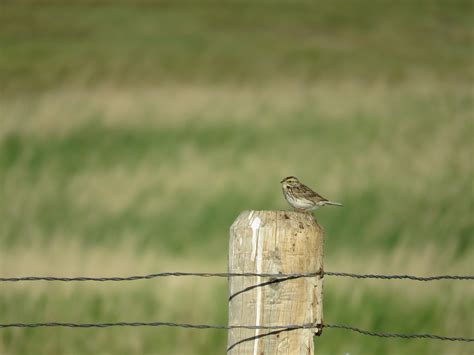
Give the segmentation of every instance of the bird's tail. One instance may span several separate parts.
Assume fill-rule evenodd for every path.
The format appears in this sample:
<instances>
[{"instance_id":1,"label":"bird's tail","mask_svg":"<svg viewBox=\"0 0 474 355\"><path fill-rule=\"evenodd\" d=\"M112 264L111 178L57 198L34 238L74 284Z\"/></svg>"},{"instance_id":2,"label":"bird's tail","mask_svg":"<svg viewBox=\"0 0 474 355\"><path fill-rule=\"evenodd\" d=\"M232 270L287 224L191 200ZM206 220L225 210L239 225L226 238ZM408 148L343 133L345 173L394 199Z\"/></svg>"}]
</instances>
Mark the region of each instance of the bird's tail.
<instances>
[{"instance_id":1,"label":"bird's tail","mask_svg":"<svg viewBox=\"0 0 474 355\"><path fill-rule=\"evenodd\" d=\"M325 201L325 203L323 204L328 205L332 205L341 207L344 206L340 203L333 202L329 201Z\"/></svg>"}]
</instances>

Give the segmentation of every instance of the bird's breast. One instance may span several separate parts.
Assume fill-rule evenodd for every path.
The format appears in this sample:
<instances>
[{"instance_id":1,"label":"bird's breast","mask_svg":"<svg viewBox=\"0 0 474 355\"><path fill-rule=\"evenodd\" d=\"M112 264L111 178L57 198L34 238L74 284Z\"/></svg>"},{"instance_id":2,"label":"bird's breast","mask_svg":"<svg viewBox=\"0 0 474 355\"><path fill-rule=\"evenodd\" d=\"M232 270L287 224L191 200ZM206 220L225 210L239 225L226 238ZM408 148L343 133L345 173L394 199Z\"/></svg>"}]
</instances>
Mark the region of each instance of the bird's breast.
<instances>
[{"instance_id":1,"label":"bird's breast","mask_svg":"<svg viewBox=\"0 0 474 355\"><path fill-rule=\"evenodd\" d=\"M307 199L301 198L297 198L290 194L286 194L287 201L294 207L298 209L307 209L311 208L315 205L313 201Z\"/></svg>"}]
</instances>

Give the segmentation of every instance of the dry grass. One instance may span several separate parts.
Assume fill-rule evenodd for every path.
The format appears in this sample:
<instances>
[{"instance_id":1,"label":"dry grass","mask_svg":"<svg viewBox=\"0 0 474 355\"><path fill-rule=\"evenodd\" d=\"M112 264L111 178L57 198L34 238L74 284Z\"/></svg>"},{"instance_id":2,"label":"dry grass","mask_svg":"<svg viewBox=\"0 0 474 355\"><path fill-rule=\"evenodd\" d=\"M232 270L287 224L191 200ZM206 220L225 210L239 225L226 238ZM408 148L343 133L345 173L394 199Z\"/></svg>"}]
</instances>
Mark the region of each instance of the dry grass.
<instances>
[{"instance_id":1,"label":"dry grass","mask_svg":"<svg viewBox=\"0 0 474 355\"><path fill-rule=\"evenodd\" d=\"M430 101L435 97L456 93L465 100L472 100L467 83L444 84L430 79L414 78L395 85L384 82L365 83L358 81L346 81L333 83L326 81L305 85L289 82L267 83L259 87L238 85L177 85L136 87L132 90L124 90L111 86L103 86L85 90L72 87L67 87L26 96L16 96L0 99L0 112L2 119L0 130L0 138L15 132L40 136L63 135L93 121L112 128L119 126L131 129L139 127L162 128L182 127L198 118L204 125L223 121L256 125L260 127L272 127L272 124L290 122L294 119L293 115L305 107L311 106L318 115L318 120L343 121L353 119L347 114L369 112L379 120L390 120L395 107L403 104L406 98L413 97L420 101ZM400 121L416 121L404 116L403 107L398 107ZM452 114L450 107L445 105L446 113ZM405 124L400 130L409 129ZM462 117L452 117L456 120Z\"/></svg>"}]
</instances>

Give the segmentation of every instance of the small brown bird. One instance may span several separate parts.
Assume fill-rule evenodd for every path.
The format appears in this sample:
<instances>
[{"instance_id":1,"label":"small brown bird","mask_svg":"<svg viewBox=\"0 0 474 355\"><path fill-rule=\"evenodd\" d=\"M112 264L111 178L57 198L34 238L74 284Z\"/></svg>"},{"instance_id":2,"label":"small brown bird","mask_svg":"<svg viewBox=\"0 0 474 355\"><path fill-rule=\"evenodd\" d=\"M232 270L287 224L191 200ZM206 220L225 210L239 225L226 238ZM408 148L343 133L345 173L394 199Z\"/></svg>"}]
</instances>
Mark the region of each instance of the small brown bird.
<instances>
[{"instance_id":1,"label":"small brown bird","mask_svg":"<svg viewBox=\"0 0 474 355\"><path fill-rule=\"evenodd\" d=\"M320 195L305 185L300 182L295 176L290 176L285 178L281 181L283 193L285 198L290 205L297 210L306 212L309 211L314 210L322 206L329 205L342 206L342 204L330 201Z\"/></svg>"}]
</instances>

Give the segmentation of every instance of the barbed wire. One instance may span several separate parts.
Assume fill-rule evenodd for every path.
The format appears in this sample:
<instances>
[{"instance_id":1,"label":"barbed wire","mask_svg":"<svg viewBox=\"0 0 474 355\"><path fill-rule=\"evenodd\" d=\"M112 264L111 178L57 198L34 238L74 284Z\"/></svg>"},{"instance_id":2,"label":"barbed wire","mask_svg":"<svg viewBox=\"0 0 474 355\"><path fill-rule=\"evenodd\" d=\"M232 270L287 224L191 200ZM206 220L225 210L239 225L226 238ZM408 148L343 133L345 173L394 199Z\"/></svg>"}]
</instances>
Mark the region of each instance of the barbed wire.
<instances>
[{"instance_id":1,"label":"barbed wire","mask_svg":"<svg viewBox=\"0 0 474 355\"><path fill-rule=\"evenodd\" d=\"M255 329L288 331L292 330L303 329L328 328L347 330L370 336L389 338L418 339L429 339L447 341L474 342L474 338L444 336L432 334L413 334L393 333L377 332L365 330L357 327L339 324L326 324L320 325L312 323L297 325L256 326L252 325L231 325L227 326L223 325L195 324L166 322L125 322L103 323L73 323L52 322L48 323L18 323L0 324L0 328L29 328L52 327L83 328L98 328L121 327L173 327L197 329L212 329L221 330L242 329L257 330ZM266 335L270 335L268 332Z\"/></svg>"},{"instance_id":2,"label":"barbed wire","mask_svg":"<svg viewBox=\"0 0 474 355\"><path fill-rule=\"evenodd\" d=\"M314 277L322 274L320 272L287 274L265 273L227 273L223 272L219 273L195 272L163 272L153 274L133 276L123 277L56 277L42 276L38 277L34 276L5 278L0 278L0 282L38 281L60 281L64 282L85 281L107 282L110 281L129 281L144 280L165 277L180 277L185 276L208 277L220 277L224 278L233 277L268 277L275 278L298 277Z\"/></svg>"},{"instance_id":3,"label":"barbed wire","mask_svg":"<svg viewBox=\"0 0 474 355\"><path fill-rule=\"evenodd\" d=\"M326 272L320 271L309 273L292 273L288 274L278 273L217 273L195 272L165 272L152 274L123 277L63 277L35 276L0 278L0 282L45 281L55 281L66 282L85 281L108 282L146 280L163 277L195 276L200 277L268 277L269 281L250 286L230 296L229 301L234 297L253 288L304 277L321 277L325 276L344 277L359 279L372 279L425 281L446 280L474 280L474 275L443 275L424 277L408 275L361 274L340 272ZM474 338L441 336L432 334L409 334L374 332L346 325L334 324L317 325L313 324L270 326L236 325L225 326L221 325L193 324L165 322L126 322L104 323L72 323L51 322L47 323L18 323L0 324L0 328L28 328L51 327L86 328L133 327L147 326L152 327L165 326L198 329L222 329L226 330L235 329L264 329L273 331L242 339L228 347L227 351L242 343L259 338L299 329L331 328L347 330L370 336L389 338L398 338L409 339L420 338L450 341L473 342Z\"/></svg>"},{"instance_id":4,"label":"barbed wire","mask_svg":"<svg viewBox=\"0 0 474 355\"><path fill-rule=\"evenodd\" d=\"M446 275L430 276L426 277L409 275L398 275L394 274L390 275L378 274L362 274L339 272L321 272L299 273L253 273L249 272L243 273L227 273L223 272L219 273L197 272L163 272L161 273L122 277L62 277L40 276L12 277L1 277L0 282L44 281L75 282L83 282L87 281L102 282L112 282L127 281L146 280L163 277L181 277L185 276L208 277L220 277L224 278L233 277L257 277L280 278L286 278L290 279L295 278L323 276L346 277L360 279L383 279L387 280L394 279L402 280L423 281L454 280L474 280L474 275Z\"/></svg>"},{"instance_id":5,"label":"barbed wire","mask_svg":"<svg viewBox=\"0 0 474 355\"><path fill-rule=\"evenodd\" d=\"M346 277L360 279L397 279L401 280L424 281L453 280L474 280L474 275L443 275L423 277L403 274L399 275L395 274L390 275L376 274L360 274L340 272L324 272L324 275L331 276L342 277Z\"/></svg>"},{"instance_id":6,"label":"barbed wire","mask_svg":"<svg viewBox=\"0 0 474 355\"><path fill-rule=\"evenodd\" d=\"M342 329L351 331L366 335L378 337L389 338L417 339L430 339L450 341L474 342L474 338L460 337L455 337L443 336L431 334L413 334L391 333L377 332L364 330L359 328L345 325L337 324L326 324L322 327L327 328Z\"/></svg>"},{"instance_id":7,"label":"barbed wire","mask_svg":"<svg viewBox=\"0 0 474 355\"><path fill-rule=\"evenodd\" d=\"M219 329L223 330L238 329L248 329L252 330L261 329L300 329L315 328L314 324L295 325L269 326L243 325L233 325L229 326L221 325L193 324L185 323L163 322L125 322L103 323L75 323L53 322L48 323L20 323L0 324L0 328L27 328L50 327L86 328L96 328L119 327L161 327L159 326L168 327L193 328L196 329Z\"/></svg>"}]
</instances>

